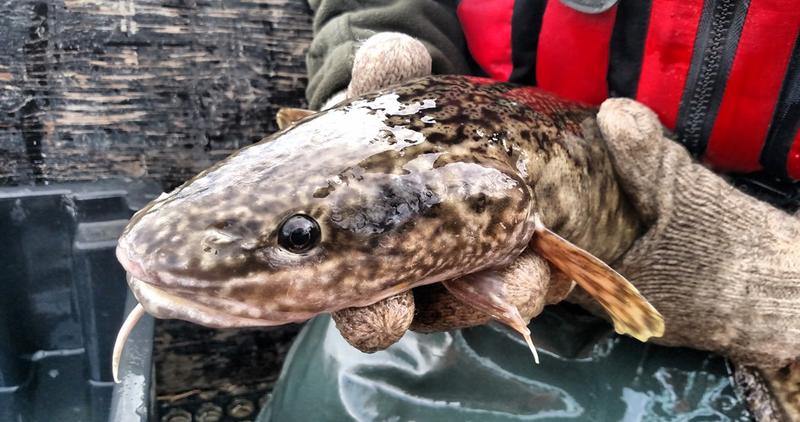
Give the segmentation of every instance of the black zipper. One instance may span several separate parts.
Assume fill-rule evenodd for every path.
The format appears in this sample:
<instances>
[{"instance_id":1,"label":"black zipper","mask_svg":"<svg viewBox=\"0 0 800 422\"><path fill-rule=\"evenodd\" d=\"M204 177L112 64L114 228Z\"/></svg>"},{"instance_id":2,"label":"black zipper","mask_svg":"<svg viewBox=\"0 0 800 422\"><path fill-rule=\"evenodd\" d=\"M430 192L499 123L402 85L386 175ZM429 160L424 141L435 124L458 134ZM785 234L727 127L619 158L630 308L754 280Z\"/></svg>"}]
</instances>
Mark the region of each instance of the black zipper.
<instances>
[{"instance_id":1,"label":"black zipper","mask_svg":"<svg viewBox=\"0 0 800 422\"><path fill-rule=\"evenodd\" d=\"M693 154L700 155L704 152L724 93L726 83L735 55L742 29L749 5L749 0L707 0L704 5L697 33L693 55L678 115L676 130L681 140Z\"/></svg>"}]
</instances>

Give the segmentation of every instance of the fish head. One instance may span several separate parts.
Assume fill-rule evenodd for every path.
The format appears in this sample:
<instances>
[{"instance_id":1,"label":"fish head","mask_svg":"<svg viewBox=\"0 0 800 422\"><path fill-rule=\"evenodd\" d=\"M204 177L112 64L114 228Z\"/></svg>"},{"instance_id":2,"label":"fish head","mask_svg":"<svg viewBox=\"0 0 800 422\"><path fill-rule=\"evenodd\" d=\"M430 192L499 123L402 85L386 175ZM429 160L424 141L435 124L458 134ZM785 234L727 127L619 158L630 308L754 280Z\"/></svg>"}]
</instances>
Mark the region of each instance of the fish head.
<instances>
[{"instance_id":1,"label":"fish head","mask_svg":"<svg viewBox=\"0 0 800 422\"><path fill-rule=\"evenodd\" d=\"M275 325L304 320L318 314L355 306L364 306L416 286L446 280L488 267L507 264L524 249L533 232L529 187L507 164L490 159L483 160L445 143L430 142L425 128L436 118L439 108L434 100L383 92L313 116L272 137L241 150L138 211L118 241L117 257L129 274L129 286L146 311L157 317L182 319L213 327ZM394 124L399 117L408 124Z\"/></svg>"}]
</instances>

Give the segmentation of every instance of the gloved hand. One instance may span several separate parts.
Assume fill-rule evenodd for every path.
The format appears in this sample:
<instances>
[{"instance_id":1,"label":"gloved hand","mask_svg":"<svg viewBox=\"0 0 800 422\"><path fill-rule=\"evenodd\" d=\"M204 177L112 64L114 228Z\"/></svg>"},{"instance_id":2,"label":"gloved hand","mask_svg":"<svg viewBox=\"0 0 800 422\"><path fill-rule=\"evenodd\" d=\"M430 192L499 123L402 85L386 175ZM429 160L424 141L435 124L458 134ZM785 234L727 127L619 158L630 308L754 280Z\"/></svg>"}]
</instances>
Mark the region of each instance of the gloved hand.
<instances>
[{"instance_id":1,"label":"gloved hand","mask_svg":"<svg viewBox=\"0 0 800 422\"><path fill-rule=\"evenodd\" d=\"M740 192L712 172L694 162L683 147L663 136L663 129L654 113L634 100L609 99L601 107L597 120L623 187L649 229L614 266L632 282L665 317L666 335L654 341L667 345L684 346L726 354L739 363L767 368L782 367L800 355L800 220ZM482 324L490 319L462 304L439 286L426 286L385 300L364 308L351 308L333 314L338 328L349 342L363 351L381 350L398 340L408 328L425 332L444 330ZM430 73L430 57L422 44L402 34L380 33L368 39L356 54L348 97ZM552 276L548 264L529 251L503 273L512 289L519 292L516 303L526 319L537 316L545 304L560 301L572 288L571 282ZM593 310L600 309L578 290L571 298Z\"/></svg>"},{"instance_id":2,"label":"gloved hand","mask_svg":"<svg viewBox=\"0 0 800 422\"><path fill-rule=\"evenodd\" d=\"M765 368L782 367L800 357L800 219L740 192L719 176L694 161L683 147L663 136L663 128L654 112L641 104L629 99L609 99L603 103L598 114L598 123L623 188L649 229L613 266L632 282L665 317L666 335L656 341L661 344L685 346L724 354L737 363Z\"/></svg>"}]
</instances>

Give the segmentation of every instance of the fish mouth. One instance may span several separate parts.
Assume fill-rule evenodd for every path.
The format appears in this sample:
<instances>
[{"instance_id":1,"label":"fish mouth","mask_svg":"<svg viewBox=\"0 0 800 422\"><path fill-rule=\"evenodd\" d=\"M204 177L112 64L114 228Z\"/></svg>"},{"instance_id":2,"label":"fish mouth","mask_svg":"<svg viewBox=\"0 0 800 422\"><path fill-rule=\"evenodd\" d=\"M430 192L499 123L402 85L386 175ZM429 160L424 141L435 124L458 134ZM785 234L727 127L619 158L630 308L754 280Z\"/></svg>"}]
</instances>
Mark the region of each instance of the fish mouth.
<instances>
[{"instance_id":1,"label":"fish mouth","mask_svg":"<svg viewBox=\"0 0 800 422\"><path fill-rule=\"evenodd\" d=\"M144 314L148 313L157 318L172 319L179 319L209 327L220 328L271 326L285 324L293 321L277 321L263 318L242 316L227 312L180 295L147 281L152 280L160 281L157 275L152 275L136 260L130 258L121 241L116 250L117 258L127 273L128 284L138 303L126 318L119 331L112 351L112 374L115 382L119 383L119 365L124 347L135 326Z\"/></svg>"},{"instance_id":2,"label":"fish mouth","mask_svg":"<svg viewBox=\"0 0 800 422\"><path fill-rule=\"evenodd\" d=\"M128 285L139 303L148 314L160 319L178 319L213 328L255 327L280 325L307 319L311 316L303 313L294 313L266 315L273 318L266 318L256 309L238 309L239 312L231 312L237 302L225 298L208 296L196 291L187 291L181 288L166 286L159 274L147 270L137 259L133 259L121 240L116 251L117 258L127 273Z\"/></svg>"},{"instance_id":3,"label":"fish mouth","mask_svg":"<svg viewBox=\"0 0 800 422\"><path fill-rule=\"evenodd\" d=\"M147 313L157 318L166 319L178 319L213 328L255 327L260 326L272 326L288 323L292 321L276 321L264 318L243 316L224 311L188 298L159 287L129 275L128 283L135 297Z\"/></svg>"}]
</instances>

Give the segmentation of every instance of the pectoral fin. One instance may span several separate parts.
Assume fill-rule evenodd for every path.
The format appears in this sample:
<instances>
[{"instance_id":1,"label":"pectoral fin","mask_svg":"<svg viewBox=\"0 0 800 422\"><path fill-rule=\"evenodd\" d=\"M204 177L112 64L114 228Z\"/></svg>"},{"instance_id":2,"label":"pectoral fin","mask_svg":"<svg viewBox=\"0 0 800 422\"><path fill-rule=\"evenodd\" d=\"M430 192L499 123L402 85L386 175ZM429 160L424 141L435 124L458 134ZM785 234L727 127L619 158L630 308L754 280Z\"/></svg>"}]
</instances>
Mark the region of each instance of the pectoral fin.
<instances>
[{"instance_id":1,"label":"pectoral fin","mask_svg":"<svg viewBox=\"0 0 800 422\"><path fill-rule=\"evenodd\" d=\"M572 278L603 307L612 319L617 333L628 334L641 341L646 341L651 337L661 337L664 332L664 321L660 314L638 291L630 282L596 257L559 236L545 227L537 216L535 232L531 241L531 245L537 253L547 260L555 267Z\"/></svg>"},{"instance_id":2,"label":"pectoral fin","mask_svg":"<svg viewBox=\"0 0 800 422\"><path fill-rule=\"evenodd\" d=\"M521 315L518 309L508 296L503 280L495 271L485 271L468 275L458 279L446 281L442 283L453 296L478 310L511 327L523 336L533 354L535 362L539 364L539 357L531 338L531 334L526 322Z\"/></svg>"},{"instance_id":3,"label":"pectoral fin","mask_svg":"<svg viewBox=\"0 0 800 422\"><path fill-rule=\"evenodd\" d=\"M315 111L303 109L295 108L280 108L276 115L276 122L280 131L303 119L316 113Z\"/></svg>"}]
</instances>

